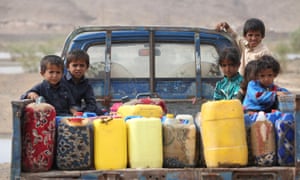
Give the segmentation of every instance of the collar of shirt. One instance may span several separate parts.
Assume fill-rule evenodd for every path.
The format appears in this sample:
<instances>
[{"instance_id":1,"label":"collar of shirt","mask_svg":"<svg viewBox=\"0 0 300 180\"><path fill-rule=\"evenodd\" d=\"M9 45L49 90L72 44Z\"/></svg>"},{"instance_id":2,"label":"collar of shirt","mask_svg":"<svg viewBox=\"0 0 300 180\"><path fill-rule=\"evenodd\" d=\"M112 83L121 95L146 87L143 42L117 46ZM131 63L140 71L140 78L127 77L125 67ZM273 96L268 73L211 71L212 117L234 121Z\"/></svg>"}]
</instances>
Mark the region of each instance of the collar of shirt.
<instances>
[{"instance_id":1,"label":"collar of shirt","mask_svg":"<svg viewBox=\"0 0 300 180\"><path fill-rule=\"evenodd\" d=\"M257 49L262 49L263 45L264 44L260 43L256 46L257 47L251 48L249 46L248 40L247 42L245 39L244 44L246 48L247 53L248 52L252 52L256 50Z\"/></svg>"},{"instance_id":2,"label":"collar of shirt","mask_svg":"<svg viewBox=\"0 0 300 180\"><path fill-rule=\"evenodd\" d=\"M223 77L228 81L234 81L240 78L241 76L239 72L236 72L238 73L234 76L230 78L229 78L225 76Z\"/></svg>"},{"instance_id":3,"label":"collar of shirt","mask_svg":"<svg viewBox=\"0 0 300 180\"><path fill-rule=\"evenodd\" d=\"M265 89L269 90L267 91L277 91L277 87L273 84L271 85Z\"/></svg>"},{"instance_id":4,"label":"collar of shirt","mask_svg":"<svg viewBox=\"0 0 300 180\"><path fill-rule=\"evenodd\" d=\"M60 81L56 86L52 86L48 81L44 80L43 81L43 86L44 84L46 88L50 89L51 88L56 89L60 87L61 85Z\"/></svg>"},{"instance_id":5,"label":"collar of shirt","mask_svg":"<svg viewBox=\"0 0 300 180\"><path fill-rule=\"evenodd\" d=\"M256 86L259 86L264 89L268 91L277 91L278 87L274 84L272 84L267 87L263 87L258 80L252 80L255 82Z\"/></svg>"},{"instance_id":6,"label":"collar of shirt","mask_svg":"<svg viewBox=\"0 0 300 180\"><path fill-rule=\"evenodd\" d=\"M71 81L71 79L73 83L73 81L72 76L70 72L68 70L66 75L67 76L65 76L67 81ZM80 81L81 84L83 82L87 79L83 76Z\"/></svg>"}]
</instances>

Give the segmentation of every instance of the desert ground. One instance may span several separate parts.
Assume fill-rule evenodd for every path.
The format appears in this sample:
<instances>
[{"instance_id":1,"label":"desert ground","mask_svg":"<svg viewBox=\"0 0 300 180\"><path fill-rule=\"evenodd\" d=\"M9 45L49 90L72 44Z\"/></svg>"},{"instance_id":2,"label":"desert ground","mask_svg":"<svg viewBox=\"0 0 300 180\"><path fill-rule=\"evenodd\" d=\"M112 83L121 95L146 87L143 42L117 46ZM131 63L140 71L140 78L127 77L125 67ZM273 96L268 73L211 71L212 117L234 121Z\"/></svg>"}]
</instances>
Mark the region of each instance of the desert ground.
<instances>
[{"instance_id":1,"label":"desert ground","mask_svg":"<svg viewBox=\"0 0 300 180\"><path fill-rule=\"evenodd\" d=\"M0 85L1 83L0 90L0 97L1 101L0 107L2 107L1 111L0 112L1 121L0 132L0 138L3 137L8 138L6 137L11 137L12 127L12 114L11 101L19 99L20 95L36 83L42 80L38 73L28 73L26 74L0 74ZM10 163L0 163L0 180L9 179L10 171Z\"/></svg>"}]
</instances>

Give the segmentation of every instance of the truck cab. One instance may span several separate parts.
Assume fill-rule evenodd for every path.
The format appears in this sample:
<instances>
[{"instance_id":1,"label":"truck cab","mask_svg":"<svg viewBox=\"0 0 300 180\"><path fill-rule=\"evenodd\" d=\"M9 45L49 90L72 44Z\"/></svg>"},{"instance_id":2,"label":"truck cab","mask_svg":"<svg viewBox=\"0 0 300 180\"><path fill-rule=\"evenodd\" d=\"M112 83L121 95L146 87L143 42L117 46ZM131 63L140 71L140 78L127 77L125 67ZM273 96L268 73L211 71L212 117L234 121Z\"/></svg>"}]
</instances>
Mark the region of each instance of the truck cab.
<instances>
[{"instance_id":1,"label":"truck cab","mask_svg":"<svg viewBox=\"0 0 300 180\"><path fill-rule=\"evenodd\" d=\"M174 113L182 111L193 114L199 111L200 105L202 101L212 98L215 84L222 76L218 63L219 52L225 47L230 46L236 47L235 41L225 33L217 32L213 30L197 28L175 27L81 27L72 32L67 39L62 54L64 61L68 51L75 49L81 49L86 51L90 57L90 66L87 75L93 87L98 102L104 105L107 98L114 102L119 101L125 96L131 99L135 98L140 93L149 93L164 99L168 104L168 109ZM181 111L175 103L194 104L191 108L183 108Z\"/></svg>"}]
</instances>

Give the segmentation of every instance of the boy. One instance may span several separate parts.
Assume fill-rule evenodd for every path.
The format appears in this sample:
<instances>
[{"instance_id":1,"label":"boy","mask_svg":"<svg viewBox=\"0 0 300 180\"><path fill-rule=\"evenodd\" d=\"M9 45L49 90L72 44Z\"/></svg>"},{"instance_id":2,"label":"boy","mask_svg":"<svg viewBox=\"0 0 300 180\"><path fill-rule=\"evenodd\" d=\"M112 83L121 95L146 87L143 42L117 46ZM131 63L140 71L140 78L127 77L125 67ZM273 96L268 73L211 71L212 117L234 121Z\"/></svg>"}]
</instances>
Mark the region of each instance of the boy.
<instances>
[{"instance_id":1,"label":"boy","mask_svg":"<svg viewBox=\"0 0 300 180\"><path fill-rule=\"evenodd\" d=\"M240 65L240 57L239 53L237 49L232 47L229 47L224 49L221 53L219 58L218 63L224 75L224 78L216 83L216 85L213 97L214 100L221 100L232 99L236 97L240 88L240 84L244 78L239 74L238 70Z\"/></svg>"},{"instance_id":2,"label":"boy","mask_svg":"<svg viewBox=\"0 0 300 180\"><path fill-rule=\"evenodd\" d=\"M76 113L75 102L73 97L70 91L61 81L63 75L64 65L62 60L59 56L53 55L48 55L43 57L40 63L40 74L43 76L44 80L40 83L36 85L21 96L21 99L31 99L36 100L40 96L44 97L46 103L53 105L56 111L56 115L59 116L73 115Z\"/></svg>"},{"instance_id":3,"label":"boy","mask_svg":"<svg viewBox=\"0 0 300 180\"><path fill-rule=\"evenodd\" d=\"M229 33L236 41L240 49L241 53L241 64L239 70L240 74L244 75L244 70L246 65L249 61L256 60L260 57L264 55L271 55L271 53L269 49L262 42L262 41L265 36L265 26L263 22L259 19L253 18L249 18L245 23L243 29L243 38L239 37L231 28L227 22L222 22L217 25L216 30L218 31L222 31L222 30Z\"/></svg>"},{"instance_id":4,"label":"boy","mask_svg":"<svg viewBox=\"0 0 300 180\"><path fill-rule=\"evenodd\" d=\"M265 55L258 59L256 68L255 73L256 80L251 80L248 84L245 98L243 102L244 108L248 113L263 111L267 113L272 111L274 109L278 109L277 104L277 96L284 95L290 93L285 88L281 88L274 84L274 80L280 72L280 65L277 60L272 57L273 56Z\"/></svg>"},{"instance_id":5,"label":"boy","mask_svg":"<svg viewBox=\"0 0 300 180\"><path fill-rule=\"evenodd\" d=\"M77 106L79 111L84 112L93 112L99 115L103 114L101 110L97 107L96 101L93 90L92 86L89 83L88 79L85 78L85 74L89 67L89 56L85 51L81 50L74 50L70 52L69 52L66 58L66 62L67 72L64 76L63 79L64 84L70 89L73 96L75 100L76 106ZM84 101L84 104L81 102Z\"/></svg>"}]
</instances>

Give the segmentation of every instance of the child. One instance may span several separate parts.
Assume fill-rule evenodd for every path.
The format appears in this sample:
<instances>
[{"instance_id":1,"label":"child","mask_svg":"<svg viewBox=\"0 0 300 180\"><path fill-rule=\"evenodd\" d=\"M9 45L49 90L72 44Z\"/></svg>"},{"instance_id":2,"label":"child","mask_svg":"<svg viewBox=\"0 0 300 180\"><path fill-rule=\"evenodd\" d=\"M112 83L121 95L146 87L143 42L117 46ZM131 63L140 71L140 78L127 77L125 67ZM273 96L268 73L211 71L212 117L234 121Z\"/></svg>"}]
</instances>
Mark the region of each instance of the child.
<instances>
[{"instance_id":1,"label":"child","mask_svg":"<svg viewBox=\"0 0 300 180\"><path fill-rule=\"evenodd\" d=\"M269 49L262 42L262 41L265 36L265 26L263 22L259 19L253 18L249 18L245 23L243 29L243 38L239 37L231 28L227 22L222 22L217 25L216 30L219 31L223 30L224 31L229 33L236 41L240 49L241 53L241 65L239 71L242 74L244 74L244 70L247 63L252 60L256 60L260 57L264 55L271 55L271 53Z\"/></svg>"},{"instance_id":2,"label":"child","mask_svg":"<svg viewBox=\"0 0 300 180\"><path fill-rule=\"evenodd\" d=\"M74 115L76 112L74 99L70 91L61 81L63 75L64 65L62 60L59 56L53 55L48 55L43 57L40 63L40 74L43 76L44 80L40 83L36 85L21 96L21 99L31 99L36 100L40 95L44 98L46 103L53 105L56 111L56 116Z\"/></svg>"},{"instance_id":3,"label":"child","mask_svg":"<svg viewBox=\"0 0 300 180\"><path fill-rule=\"evenodd\" d=\"M274 80L280 72L280 64L273 57L268 55L265 55L258 59L257 63L257 67L255 72L256 76L256 80L252 80L248 83L246 95L243 104L246 112L254 112L263 111L267 113L272 111L273 109L277 109L277 96L288 94L288 90L281 88L274 84Z\"/></svg>"},{"instance_id":4,"label":"child","mask_svg":"<svg viewBox=\"0 0 300 180\"><path fill-rule=\"evenodd\" d=\"M243 103L244 98L247 90L247 86L249 82L250 81L255 79L255 71L257 67L257 61L253 60L255 61L251 61L246 65L244 74L243 75L243 80L240 85L240 89L236 97L238 99Z\"/></svg>"},{"instance_id":5,"label":"child","mask_svg":"<svg viewBox=\"0 0 300 180\"><path fill-rule=\"evenodd\" d=\"M85 78L85 74L89 67L89 56L85 51L81 50L74 50L70 52L69 52L66 58L66 66L68 71L67 72L64 76L63 78L63 82L68 86L75 100L76 106L77 106L79 111L86 112L93 112L99 115L103 114L99 108L97 106L92 86L89 83L88 79Z\"/></svg>"},{"instance_id":6,"label":"child","mask_svg":"<svg viewBox=\"0 0 300 180\"><path fill-rule=\"evenodd\" d=\"M233 99L238 93L240 86L240 84L243 79L243 77L239 74L238 70L240 65L240 57L239 53L237 49L232 47L229 47L224 49L221 53L219 58L218 63L224 75L224 78L216 83L216 85L213 97L214 100L218 100Z\"/></svg>"}]
</instances>

